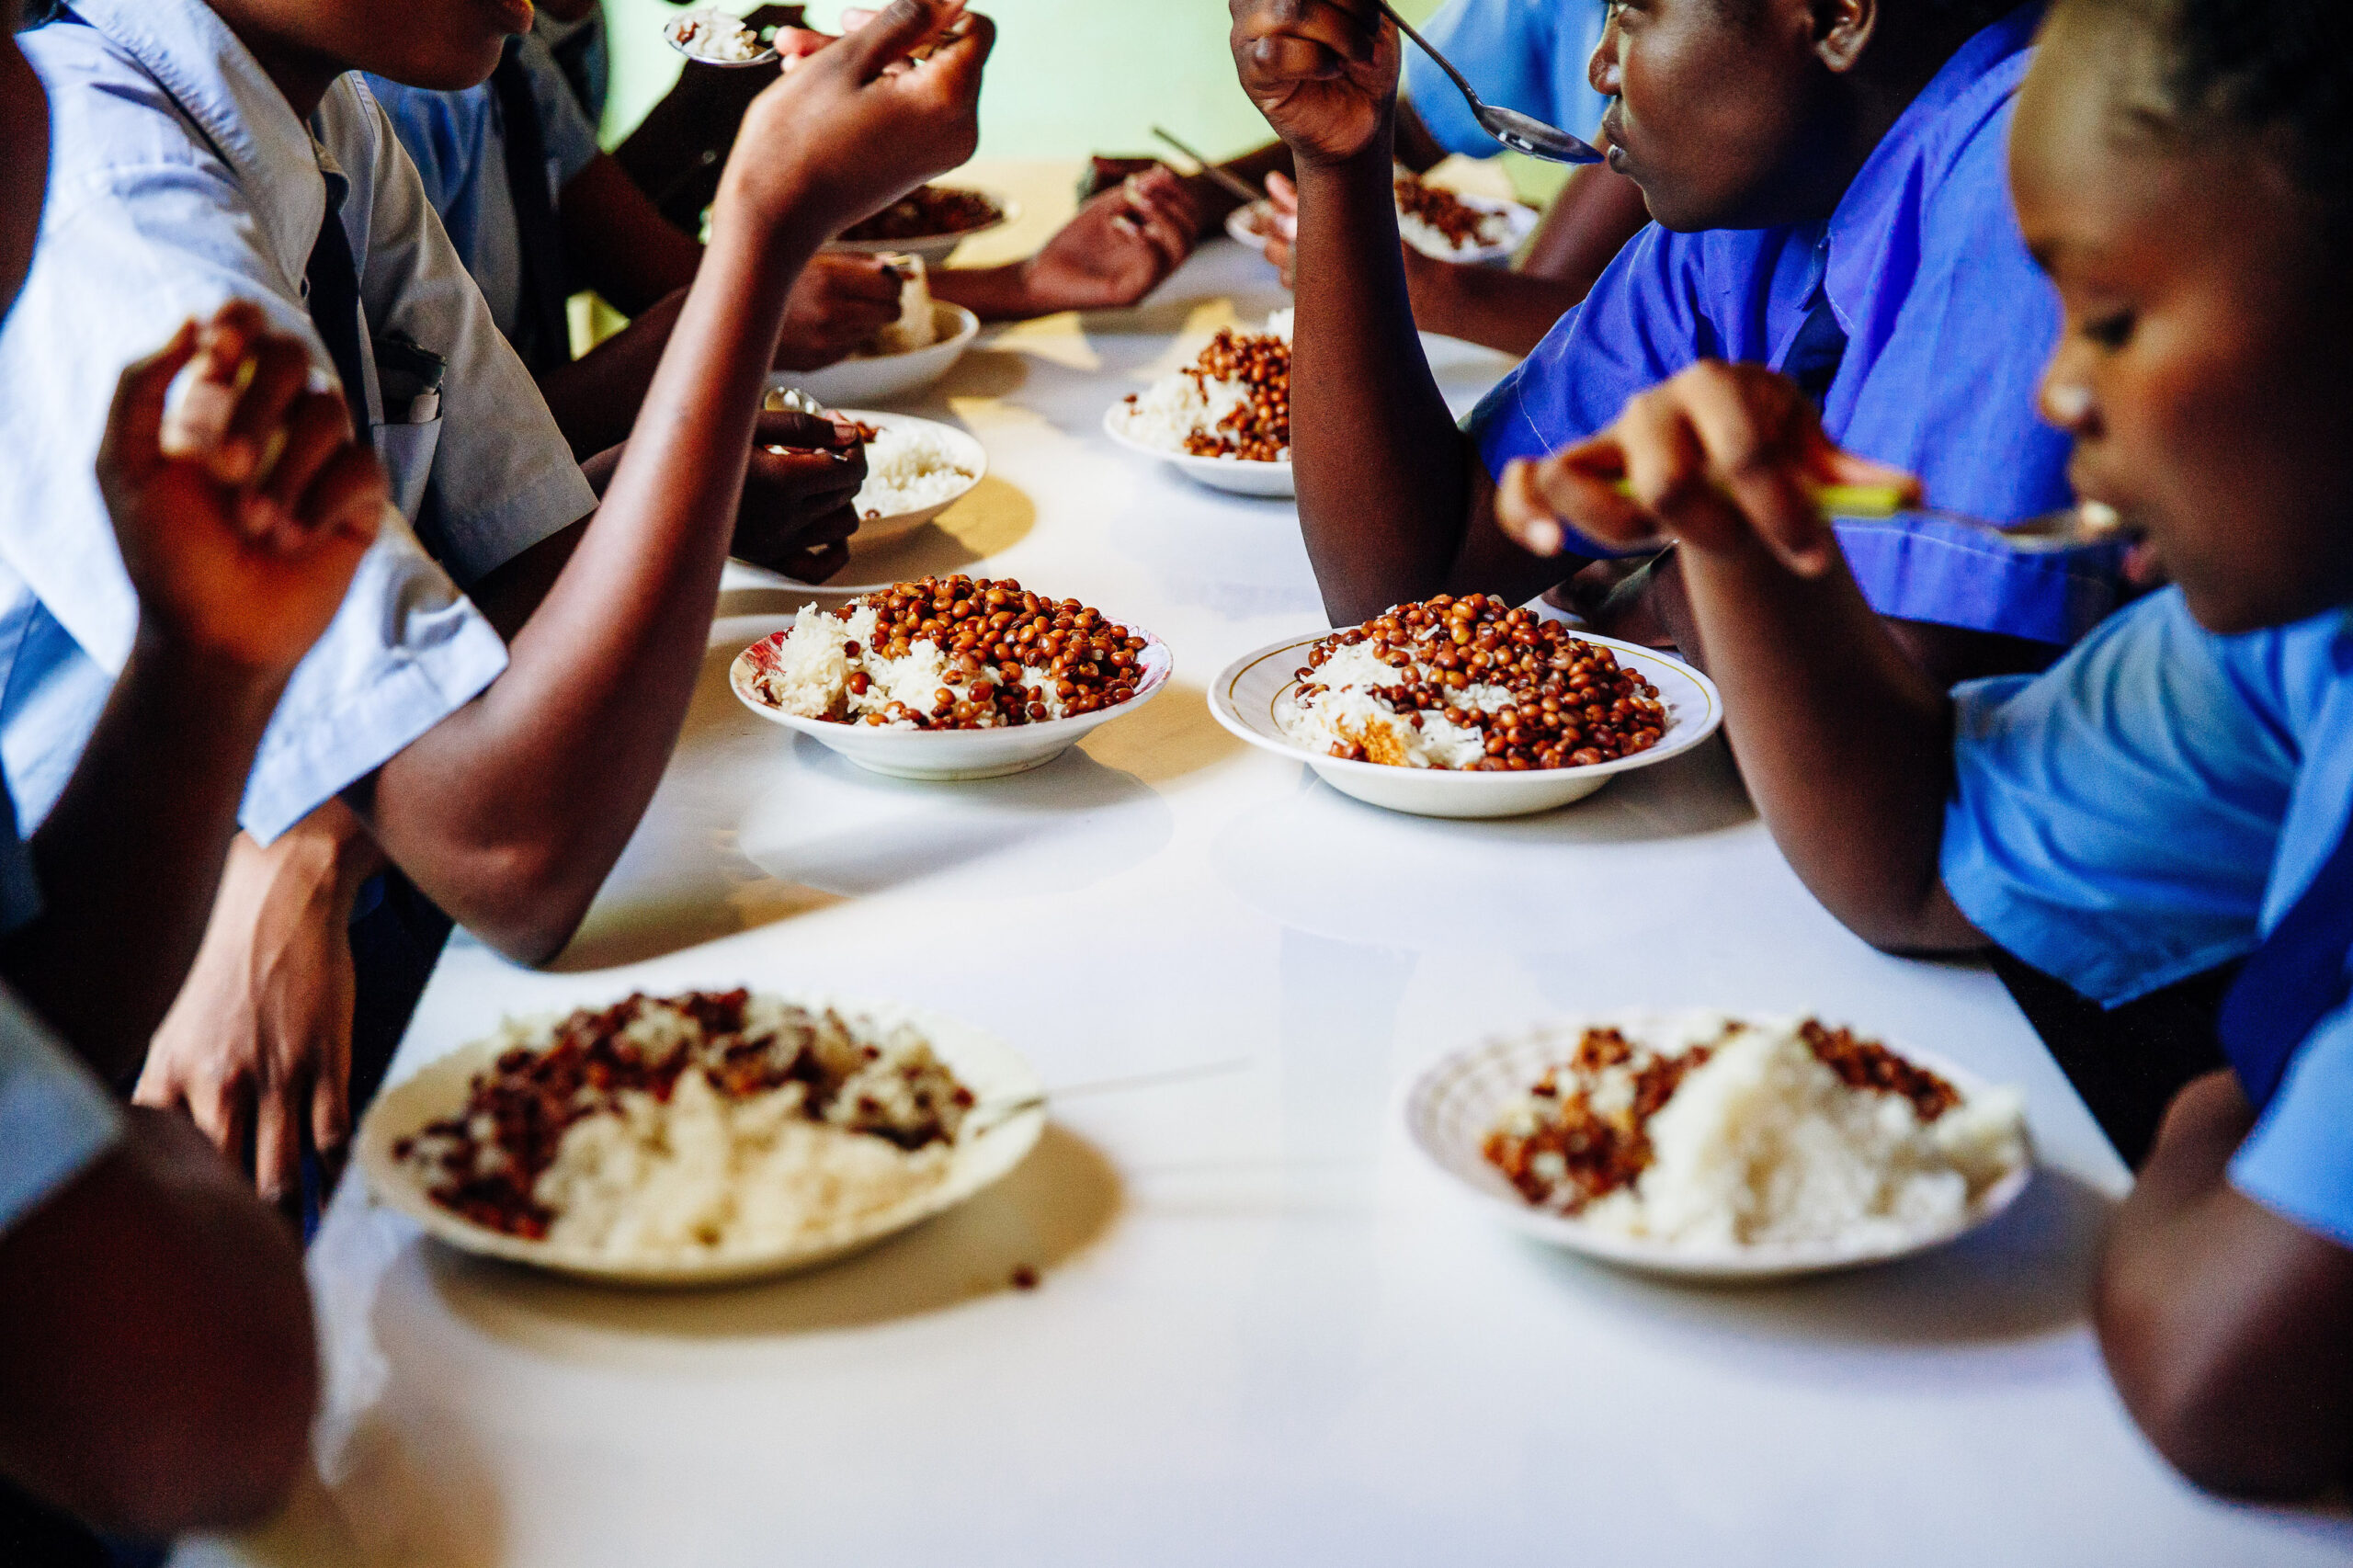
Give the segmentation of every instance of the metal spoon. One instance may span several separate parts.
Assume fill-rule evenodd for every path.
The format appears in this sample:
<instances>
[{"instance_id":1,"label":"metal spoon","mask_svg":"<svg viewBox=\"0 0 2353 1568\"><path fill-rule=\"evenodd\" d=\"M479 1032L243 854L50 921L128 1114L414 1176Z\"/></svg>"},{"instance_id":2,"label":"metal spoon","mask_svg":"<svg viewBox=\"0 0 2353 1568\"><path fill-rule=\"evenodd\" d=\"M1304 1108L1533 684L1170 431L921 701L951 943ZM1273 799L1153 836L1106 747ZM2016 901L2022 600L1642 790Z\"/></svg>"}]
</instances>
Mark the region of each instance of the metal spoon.
<instances>
[{"instance_id":1,"label":"metal spoon","mask_svg":"<svg viewBox=\"0 0 2353 1568\"><path fill-rule=\"evenodd\" d=\"M1415 29L1386 0L1376 0L1376 5L1407 37L1437 63L1461 90L1480 126L1503 145L1545 161L1574 165L1603 162L1605 154L1583 140L1526 114L1484 104L1461 73Z\"/></svg>"},{"instance_id":2,"label":"metal spoon","mask_svg":"<svg viewBox=\"0 0 2353 1568\"><path fill-rule=\"evenodd\" d=\"M741 23L740 19L714 10L705 9L689 12L673 18L663 26L663 35L671 47L690 61L701 64L730 69L754 67L774 63L779 57L772 44L747 59L721 59L696 51L680 40L679 31L688 25L702 20L727 20Z\"/></svg>"},{"instance_id":3,"label":"metal spoon","mask_svg":"<svg viewBox=\"0 0 2353 1568\"><path fill-rule=\"evenodd\" d=\"M1055 1102L1105 1093L1115 1093L1233 1074L1255 1066L1255 1059L1245 1056L1119 1078L1080 1083L1008 1101L984 1102L972 1108L969 1114L975 1119L985 1115L988 1119L974 1131L969 1123L959 1138L970 1140L986 1136L1027 1112Z\"/></svg>"},{"instance_id":4,"label":"metal spoon","mask_svg":"<svg viewBox=\"0 0 2353 1568\"><path fill-rule=\"evenodd\" d=\"M1826 517L1874 521L1905 515L1927 517L1991 532L2001 537L2011 549L2026 553L2055 552L2110 542L2123 534L2123 519L2114 507L2095 501L2079 501L2075 505L2021 520L2001 522L1906 500L1901 491L1885 486L1827 486L1816 495Z\"/></svg>"}]
</instances>

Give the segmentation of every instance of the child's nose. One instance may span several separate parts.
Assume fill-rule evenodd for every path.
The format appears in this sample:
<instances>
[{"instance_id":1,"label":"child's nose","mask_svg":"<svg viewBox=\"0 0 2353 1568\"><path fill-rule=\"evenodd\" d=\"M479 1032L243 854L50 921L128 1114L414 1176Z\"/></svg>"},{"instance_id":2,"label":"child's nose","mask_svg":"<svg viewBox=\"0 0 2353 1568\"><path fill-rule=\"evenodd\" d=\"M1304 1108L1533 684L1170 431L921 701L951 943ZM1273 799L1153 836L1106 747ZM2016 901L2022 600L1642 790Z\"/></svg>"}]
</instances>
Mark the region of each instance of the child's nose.
<instances>
[{"instance_id":1,"label":"child's nose","mask_svg":"<svg viewBox=\"0 0 2353 1568\"><path fill-rule=\"evenodd\" d=\"M1612 14L1607 22L1600 40L1588 62L1588 82L1595 91L1606 97L1618 97L1620 73L1618 24L1613 7Z\"/></svg>"}]
</instances>

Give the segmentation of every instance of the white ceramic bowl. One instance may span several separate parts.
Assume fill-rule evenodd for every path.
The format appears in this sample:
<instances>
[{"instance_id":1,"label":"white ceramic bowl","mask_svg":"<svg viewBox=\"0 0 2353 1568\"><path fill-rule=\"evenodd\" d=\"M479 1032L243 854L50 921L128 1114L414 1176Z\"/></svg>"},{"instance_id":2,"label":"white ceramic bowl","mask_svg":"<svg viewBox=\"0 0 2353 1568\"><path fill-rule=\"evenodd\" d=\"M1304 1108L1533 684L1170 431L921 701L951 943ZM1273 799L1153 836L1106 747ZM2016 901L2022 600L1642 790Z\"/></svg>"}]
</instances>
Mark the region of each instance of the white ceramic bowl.
<instances>
[{"instance_id":1,"label":"white ceramic bowl","mask_svg":"<svg viewBox=\"0 0 2353 1568\"><path fill-rule=\"evenodd\" d=\"M1103 430L1114 443L1136 454L1166 463L1205 486L1241 495L1267 498L1288 498L1296 495L1291 463L1287 460L1277 462L1193 456L1146 444L1124 431L1126 403L1119 402L1106 411Z\"/></svg>"},{"instance_id":2,"label":"white ceramic bowl","mask_svg":"<svg viewBox=\"0 0 2353 1568\"><path fill-rule=\"evenodd\" d=\"M949 497L927 506L862 521L851 542L853 555L861 545L871 546L896 540L928 523L976 487L987 471L986 452L981 442L965 430L946 424L905 415L867 409L845 408L834 410L846 418L881 428L926 430L950 450L959 467L972 476Z\"/></svg>"},{"instance_id":3,"label":"white ceramic bowl","mask_svg":"<svg viewBox=\"0 0 2353 1568\"><path fill-rule=\"evenodd\" d=\"M1760 1281L1880 1264L1945 1244L1998 1217L2028 1187L2034 1171L2031 1149L2018 1168L1983 1190L1956 1222L1869 1241L1700 1246L1620 1235L1529 1203L1483 1154L1482 1144L1504 1109L1566 1056L1562 1038L1573 1040L1586 1028L1620 1027L1636 1034L1656 1013L1627 1013L1557 1021L1458 1049L1426 1070L1407 1085L1401 1106L1410 1138L1422 1155L1495 1218L1541 1241L1630 1269L1699 1281ZM1985 1080L1938 1056L1891 1042L1897 1053L1945 1078L1968 1096L1987 1089ZM1770 1021L1764 1014L1735 1015L1761 1023Z\"/></svg>"},{"instance_id":4,"label":"white ceramic bowl","mask_svg":"<svg viewBox=\"0 0 2353 1568\"><path fill-rule=\"evenodd\" d=\"M731 686L741 701L760 717L807 735L861 767L892 777L926 780L966 780L998 777L1030 770L1053 760L1096 728L1138 710L1165 686L1175 665L1168 647L1150 633L1130 625L1123 630L1144 639L1146 646L1139 660L1143 676L1129 701L1079 716L997 729L918 731L814 719L783 712L756 696L748 649L738 655L730 669Z\"/></svg>"},{"instance_id":5,"label":"white ceramic bowl","mask_svg":"<svg viewBox=\"0 0 2353 1568\"><path fill-rule=\"evenodd\" d=\"M944 1181L896 1205L767 1251L699 1258L650 1256L624 1260L522 1238L472 1223L432 1201L420 1171L392 1156L392 1144L465 1105L472 1076L494 1062L502 1047L495 1039L472 1044L427 1065L380 1095L363 1119L356 1142L356 1158L376 1200L412 1218L428 1233L460 1250L594 1279L637 1285L700 1287L810 1268L858 1251L965 1200L1008 1173L1030 1152L1044 1128L1042 1105L1001 1116L991 1108L1032 1100L1043 1093L1034 1072L1009 1046L958 1020L894 1004L868 1004L819 994L784 993L805 1006L915 1026L976 1098L975 1119L952 1153Z\"/></svg>"},{"instance_id":6,"label":"white ceramic bowl","mask_svg":"<svg viewBox=\"0 0 2353 1568\"><path fill-rule=\"evenodd\" d=\"M957 186L958 189L977 189L993 201L998 211L994 219L955 233L892 240L851 240L835 238L825 248L838 253L873 255L894 252L920 256L928 267L941 267L965 240L1002 227L1017 220L1021 212L1018 204L998 191Z\"/></svg>"},{"instance_id":7,"label":"white ceramic bowl","mask_svg":"<svg viewBox=\"0 0 2353 1568\"><path fill-rule=\"evenodd\" d=\"M1456 192L1462 203L1483 211L1506 214L1508 229L1503 241L1457 250L1409 241L1415 249L1435 258L1465 265L1487 265L1509 260L1532 233L1541 218L1539 210L1515 201ZM1224 222L1227 235L1254 251L1264 251L1264 222L1272 213L1271 204L1262 201L1232 210Z\"/></svg>"},{"instance_id":8,"label":"white ceramic bowl","mask_svg":"<svg viewBox=\"0 0 2353 1568\"><path fill-rule=\"evenodd\" d=\"M813 371L771 371L765 382L768 391L799 390L829 408L853 404L867 404L910 397L929 388L951 370L977 337L981 324L976 315L965 307L935 300L933 309L938 339L931 346L894 355L857 356Z\"/></svg>"},{"instance_id":9,"label":"white ceramic bowl","mask_svg":"<svg viewBox=\"0 0 2353 1568\"><path fill-rule=\"evenodd\" d=\"M1368 803L1414 814L1451 818L1495 818L1540 812L1586 798L1619 774L1655 765L1698 745L1716 730L1723 715L1721 696L1706 676L1665 653L1620 640L1577 631L1579 640L1612 650L1621 665L1637 671L1656 688L1670 721L1656 745L1631 756L1590 766L1518 772L1483 772L1410 767L1341 759L1313 751L1286 736L1277 721L1278 703L1286 701L1312 647L1329 631L1290 638L1258 650L1228 665L1212 685L1208 698L1214 716L1227 730L1252 745L1304 763L1334 788Z\"/></svg>"}]
</instances>

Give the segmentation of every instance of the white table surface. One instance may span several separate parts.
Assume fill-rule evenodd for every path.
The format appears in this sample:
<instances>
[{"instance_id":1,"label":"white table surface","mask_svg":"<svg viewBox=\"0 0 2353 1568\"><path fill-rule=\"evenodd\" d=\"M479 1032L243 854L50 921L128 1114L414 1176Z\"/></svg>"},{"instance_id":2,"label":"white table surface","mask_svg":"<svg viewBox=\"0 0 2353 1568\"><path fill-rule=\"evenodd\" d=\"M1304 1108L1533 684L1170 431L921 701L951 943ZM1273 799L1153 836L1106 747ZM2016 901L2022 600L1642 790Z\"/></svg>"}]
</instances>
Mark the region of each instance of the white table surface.
<instances>
[{"instance_id":1,"label":"white table surface","mask_svg":"<svg viewBox=\"0 0 2353 1568\"><path fill-rule=\"evenodd\" d=\"M987 443L992 476L915 553L918 570L969 561L1147 625L1176 651L1175 687L1043 771L980 784L917 786L870 776L739 709L723 678L729 659L797 600L734 575L675 765L579 940L551 972L519 971L460 936L438 970L393 1076L483 1034L502 1014L605 1002L635 988L811 984L952 1009L1018 1045L1053 1085L1222 1062L1232 1070L1178 1085L1068 1098L1028 1165L966 1208L831 1270L763 1286L676 1296L594 1289L470 1260L428 1242L346 1183L310 1256L331 1385L315 1482L274 1528L236 1542L191 1542L181 1561L519 1565L1502 1563L1924 1564L2333 1563L2353 1549L2346 1520L2219 1505L2177 1482L2135 1434L2108 1386L2082 1305L2097 1229L2127 1175L1990 974L1875 954L1814 905L1753 817L1718 744L1543 818L1486 824L1424 822L1358 805L1215 727L1202 691L1225 662L1323 619L1290 504L1222 497L1112 449L1097 426L1108 403L1184 359L1211 325L1279 303L1264 264L1223 242L1206 249L1142 313L1042 324L985 339L929 403ZM1796 1286L1722 1292L1656 1285L1541 1250L1476 1214L1408 1151L1393 1101L1418 1065L1483 1031L1560 1010L1677 1003L1822 1011L2024 1086L2046 1172L2016 1212L1984 1235L1912 1265ZM1459 351L1449 392L1472 398L1504 362Z\"/></svg>"}]
</instances>

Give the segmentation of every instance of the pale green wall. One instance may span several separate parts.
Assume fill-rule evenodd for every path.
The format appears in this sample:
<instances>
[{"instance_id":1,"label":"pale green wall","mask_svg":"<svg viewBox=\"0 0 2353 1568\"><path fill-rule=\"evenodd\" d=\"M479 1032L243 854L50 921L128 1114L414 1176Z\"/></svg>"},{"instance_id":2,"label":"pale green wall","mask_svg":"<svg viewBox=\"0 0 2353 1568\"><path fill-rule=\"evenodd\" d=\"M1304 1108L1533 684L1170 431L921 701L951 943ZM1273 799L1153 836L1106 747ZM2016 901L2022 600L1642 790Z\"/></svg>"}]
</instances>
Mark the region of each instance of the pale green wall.
<instances>
[{"instance_id":1,"label":"pale green wall","mask_svg":"<svg viewBox=\"0 0 2353 1568\"><path fill-rule=\"evenodd\" d=\"M997 21L999 35L983 94L981 156L1006 158L1074 158L1094 151L1147 153L1157 150L1149 131L1157 122L1217 156L1231 155L1267 139L1266 125L1238 87L1227 45L1228 14L1225 0L974 0ZM681 62L658 36L662 19L675 11L661 0L606 0L614 42L614 81L608 135L626 131L672 83ZM813 0L812 19L830 26L842 0ZM1438 0L1402 0L1401 10L1415 21L1434 9Z\"/></svg>"}]
</instances>

